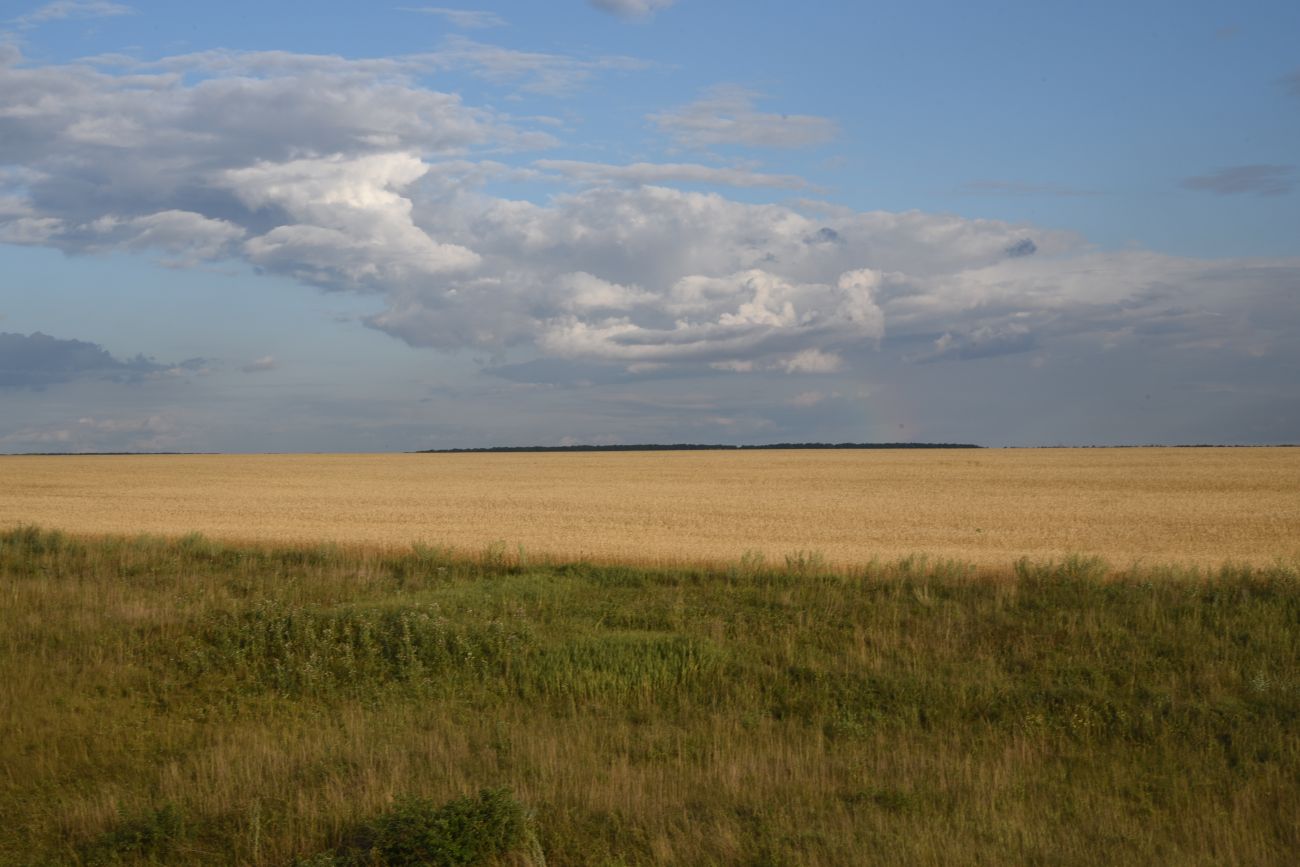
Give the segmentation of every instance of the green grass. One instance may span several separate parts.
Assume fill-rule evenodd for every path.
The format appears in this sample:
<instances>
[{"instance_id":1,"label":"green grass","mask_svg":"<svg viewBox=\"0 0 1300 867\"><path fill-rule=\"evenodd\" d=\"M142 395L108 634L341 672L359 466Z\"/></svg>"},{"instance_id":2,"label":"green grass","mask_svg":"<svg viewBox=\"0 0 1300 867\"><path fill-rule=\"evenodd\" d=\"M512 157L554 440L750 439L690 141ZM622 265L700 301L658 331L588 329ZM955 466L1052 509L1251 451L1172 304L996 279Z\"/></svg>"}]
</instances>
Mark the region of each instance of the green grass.
<instances>
[{"instance_id":1,"label":"green grass","mask_svg":"<svg viewBox=\"0 0 1300 867\"><path fill-rule=\"evenodd\" d=\"M474 557L426 547L403 551L228 546L199 537L84 540L24 527L0 537L0 864L343 865L416 864L1289 864L1300 849L1300 581L1295 565L1195 572L1154 567L1115 569L1089 557L992 571L921 558L833 571L813 552L793 552L779 565L751 556L731 568L645 568L531 561L500 544Z\"/></svg>"}]
</instances>

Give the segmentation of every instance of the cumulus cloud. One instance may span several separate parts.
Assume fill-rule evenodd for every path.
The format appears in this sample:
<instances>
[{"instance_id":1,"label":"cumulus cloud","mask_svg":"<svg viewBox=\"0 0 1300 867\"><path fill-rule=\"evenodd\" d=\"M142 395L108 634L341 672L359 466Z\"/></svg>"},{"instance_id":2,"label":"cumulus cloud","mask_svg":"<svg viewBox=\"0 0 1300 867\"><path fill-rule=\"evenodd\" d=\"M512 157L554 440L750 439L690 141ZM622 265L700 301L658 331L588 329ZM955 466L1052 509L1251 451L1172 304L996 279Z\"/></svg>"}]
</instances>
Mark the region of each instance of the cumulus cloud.
<instances>
[{"instance_id":1,"label":"cumulus cloud","mask_svg":"<svg viewBox=\"0 0 1300 867\"><path fill-rule=\"evenodd\" d=\"M251 209L278 208L287 218L285 223L245 243L246 256L255 263L325 287L377 290L443 273L470 269L479 263L479 256L463 245L438 243L411 221L411 202L399 192L427 172L424 162L412 154L395 153L350 158L335 157L267 163L227 171L219 182Z\"/></svg>"},{"instance_id":2,"label":"cumulus cloud","mask_svg":"<svg viewBox=\"0 0 1300 867\"><path fill-rule=\"evenodd\" d=\"M88 224L90 232L101 237L99 244L87 238L87 249L116 247L131 250L156 250L168 254L160 261L170 267L191 267L203 261L225 257L232 245L246 234L244 229L225 220L208 218L195 212L173 209L126 219L111 215L100 217Z\"/></svg>"},{"instance_id":3,"label":"cumulus cloud","mask_svg":"<svg viewBox=\"0 0 1300 867\"><path fill-rule=\"evenodd\" d=\"M126 359L118 359L100 345L80 340L56 338L39 332L30 334L0 333L0 388L42 390L51 386L87 379L122 382L199 372L206 365L205 359L195 358L175 364L162 364L141 355Z\"/></svg>"},{"instance_id":4,"label":"cumulus cloud","mask_svg":"<svg viewBox=\"0 0 1300 867\"><path fill-rule=\"evenodd\" d=\"M415 86L398 70L329 58L218 54L177 60L174 70L117 72L87 65L24 66L21 62L0 66L0 134L9 164L24 167L21 175L10 172L0 176L0 236L9 242L43 243L74 252L111 245L160 248L184 260L222 255L244 235L263 235L283 220L276 206L301 202L266 202L263 210L249 214L247 198L240 199L239 174L278 165L291 172L297 162L314 157L355 163L363 173L376 170L367 158L394 160L393 154L455 155L473 147L511 147L550 141L549 135L535 141L496 114L464 106L458 97ZM203 73L191 83L184 71Z\"/></svg>"},{"instance_id":5,"label":"cumulus cloud","mask_svg":"<svg viewBox=\"0 0 1300 867\"><path fill-rule=\"evenodd\" d=\"M633 189L603 188L557 198L550 207L476 196L416 205L415 220L441 236L472 238L484 262L479 272L435 286L411 286L391 295L389 310L371 319L371 324L417 345L446 345L488 338L503 346L531 342L555 356L591 358L623 363L722 363L785 356L825 341L869 342L878 339L883 325L872 295L882 279L868 269L854 269L855 256L834 244L828 254L804 241L823 227L784 207L735 203L717 195L645 186ZM1004 236L988 243L988 261L996 261L1007 241Z\"/></svg>"},{"instance_id":6,"label":"cumulus cloud","mask_svg":"<svg viewBox=\"0 0 1300 867\"><path fill-rule=\"evenodd\" d=\"M735 85L720 85L712 88L699 99L685 106L665 112L650 115L649 119L681 146L695 148L706 148L717 145L736 145L785 148L800 147L824 143L838 134L838 126L829 118L807 115L764 113L754 109L760 94Z\"/></svg>"},{"instance_id":7,"label":"cumulus cloud","mask_svg":"<svg viewBox=\"0 0 1300 867\"><path fill-rule=\"evenodd\" d=\"M575 272L558 277L557 282L559 307L575 311L601 309L613 311L622 311L641 305L654 303L657 299L654 295L635 286L623 286L600 278L585 272Z\"/></svg>"},{"instance_id":8,"label":"cumulus cloud","mask_svg":"<svg viewBox=\"0 0 1300 867\"><path fill-rule=\"evenodd\" d=\"M402 11L425 14L442 17L454 26L467 29L479 29L505 26L508 22L495 12L479 10L469 10L441 7L400 7Z\"/></svg>"},{"instance_id":9,"label":"cumulus cloud","mask_svg":"<svg viewBox=\"0 0 1300 867\"><path fill-rule=\"evenodd\" d=\"M0 67L0 133L10 163L0 171L0 242L46 245L72 252L155 251L176 268L232 257L329 291L368 293L376 306L364 322L413 346L472 351L499 370L529 375L517 362L544 361L550 374L613 383L619 376L720 371L818 376L853 369L884 350L912 360L956 364L1087 342L1100 351L1134 345L1269 355L1295 334L1300 262L1212 262L1133 251L1100 252L1072 233L948 214L864 211L815 204L758 204L658 184L696 183L714 186L794 186L797 179L740 168L684 163L613 163L535 159L522 168L484 157L534 141L517 122L418 84L412 59L373 61L287 54L214 52L142 65L110 58L76 65L32 66L15 57ZM823 119L757 114L749 92L720 92L728 111L695 112L729 124L660 124L690 142L808 143L834 132ZM577 188L536 202L488 194L486 180L572 178ZM138 370L89 344L71 368L76 376L161 374L162 364ZM10 374L10 388L65 382L68 368L38 366L46 375Z\"/></svg>"},{"instance_id":10,"label":"cumulus cloud","mask_svg":"<svg viewBox=\"0 0 1300 867\"><path fill-rule=\"evenodd\" d=\"M673 5L677 0L588 0L591 6L623 17L636 18L648 16L661 9L665 9Z\"/></svg>"},{"instance_id":11,"label":"cumulus cloud","mask_svg":"<svg viewBox=\"0 0 1300 867\"><path fill-rule=\"evenodd\" d=\"M847 275L834 286L793 284L758 269L717 278L694 275L678 281L664 296L638 302L639 307L653 304L652 313L676 316L671 326L656 326L653 316L621 315L594 321L571 316L548 321L539 343L545 351L564 357L580 357L634 364L654 363L733 364L765 359L787 371L821 372L838 368L838 360L828 353L805 346L809 343L832 344L876 339L881 336L882 318L870 295L873 281Z\"/></svg>"},{"instance_id":12,"label":"cumulus cloud","mask_svg":"<svg viewBox=\"0 0 1300 867\"><path fill-rule=\"evenodd\" d=\"M1182 185L1188 189L1223 195L1252 194L1264 196L1277 196L1291 192L1296 186L1295 167L1290 165L1253 164L1224 167L1206 174L1185 179Z\"/></svg>"}]
</instances>

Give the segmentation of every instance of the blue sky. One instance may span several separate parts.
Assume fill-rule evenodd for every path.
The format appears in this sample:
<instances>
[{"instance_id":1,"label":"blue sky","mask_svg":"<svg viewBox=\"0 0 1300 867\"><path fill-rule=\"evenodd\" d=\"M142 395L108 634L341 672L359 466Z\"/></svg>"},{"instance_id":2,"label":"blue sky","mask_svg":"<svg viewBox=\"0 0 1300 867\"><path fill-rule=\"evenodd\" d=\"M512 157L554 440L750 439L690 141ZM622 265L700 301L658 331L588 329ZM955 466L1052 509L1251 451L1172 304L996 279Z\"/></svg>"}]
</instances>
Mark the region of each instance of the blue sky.
<instances>
[{"instance_id":1,"label":"blue sky","mask_svg":"<svg viewBox=\"0 0 1300 867\"><path fill-rule=\"evenodd\" d=\"M167 3L64 0L3 6L0 17L0 450L357 451L581 442L972 441L991 445L1297 442L1300 428L1300 7L1293 3L786 3L707 0L566 0L549 4Z\"/></svg>"}]
</instances>

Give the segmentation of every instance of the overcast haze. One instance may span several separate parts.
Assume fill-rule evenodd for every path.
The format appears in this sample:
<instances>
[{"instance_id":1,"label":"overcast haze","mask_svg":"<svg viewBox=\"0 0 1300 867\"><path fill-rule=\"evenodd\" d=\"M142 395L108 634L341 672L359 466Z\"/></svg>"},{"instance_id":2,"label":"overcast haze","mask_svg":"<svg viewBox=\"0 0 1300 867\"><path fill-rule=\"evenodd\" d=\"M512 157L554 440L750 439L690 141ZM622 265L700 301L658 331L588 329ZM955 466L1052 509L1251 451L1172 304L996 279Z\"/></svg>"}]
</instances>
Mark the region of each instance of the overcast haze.
<instances>
[{"instance_id":1,"label":"overcast haze","mask_svg":"<svg viewBox=\"0 0 1300 867\"><path fill-rule=\"evenodd\" d=\"M60 1L4 4L0 28L0 451L373 451L501 445L646 442L957 441L996 445L1300 442L1300 5L1293 2L910 3L611 0L424 5Z\"/></svg>"}]
</instances>

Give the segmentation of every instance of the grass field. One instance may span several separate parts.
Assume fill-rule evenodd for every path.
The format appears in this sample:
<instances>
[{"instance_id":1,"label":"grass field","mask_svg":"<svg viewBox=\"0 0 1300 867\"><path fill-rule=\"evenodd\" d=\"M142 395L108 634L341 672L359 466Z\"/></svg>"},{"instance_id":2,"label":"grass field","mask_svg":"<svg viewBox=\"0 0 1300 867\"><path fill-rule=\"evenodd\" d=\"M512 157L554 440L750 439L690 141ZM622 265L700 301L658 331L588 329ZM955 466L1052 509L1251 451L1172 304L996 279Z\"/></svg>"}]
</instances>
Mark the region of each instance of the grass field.
<instances>
[{"instance_id":1,"label":"grass field","mask_svg":"<svg viewBox=\"0 0 1300 867\"><path fill-rule=\"evenodd\" d=\"M840 452L342 456L0 457L0 865L122 865L727 864L1089 864L1292 865L1300 832L1300 449L1154 449L945 452Z\"/></svg>"},{"instance_id":2,"label":"grass field","mask_svg":"<svg viewBox=\"0 0 1300 867\"><path fill-rule=\"evenodd\" d=\"M181 535L195 530L225 540L358 542L404 547L414 542L477 551L493 544L564 558L630 562L731 562L750 552L778 562L792 551L814 552L829 563L850 564L920 554L1006 568L1020 556L1040 560L1080 553L1102 556L1115 563L1218 565L1226 561L1260 565L1300 559L1300 449L1041 450L694 452L532 454L0 457L0 527L29 523L77 532Z\"/></svg>"},{"instance_id":3,"label":"grass field","mask_svg":"<svg viewBox=\"0 0 1300 867\"><path fill-rule=\"evenodd\" d=\"M390 551L332 546L233 546L197 537L84 540L29 528L0 535L0 864L332 865L393 864L1097 864L1257 865L1294 863L1300 837L1300 575L1288 566L1114 571L1087 557L1003 570L915 560L830 571L807 559L771 567L750 560L715 569L522 562L495 547L469 559L431 548Z\"/></svg>"}]
</instances>

